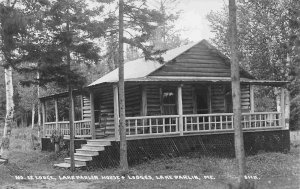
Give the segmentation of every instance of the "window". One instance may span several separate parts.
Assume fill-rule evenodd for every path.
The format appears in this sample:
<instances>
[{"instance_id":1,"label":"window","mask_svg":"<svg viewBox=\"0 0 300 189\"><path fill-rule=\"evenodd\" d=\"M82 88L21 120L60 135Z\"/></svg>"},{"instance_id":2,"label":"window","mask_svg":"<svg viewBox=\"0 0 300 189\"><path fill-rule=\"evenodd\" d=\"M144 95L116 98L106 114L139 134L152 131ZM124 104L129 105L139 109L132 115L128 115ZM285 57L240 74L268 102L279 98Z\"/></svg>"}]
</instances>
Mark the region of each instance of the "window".
<instances>
[{"instance_id":1,"label":"window","mask_svg":"<svg viewBox=\"0 0 300 189\"><path fill-rule=\"evenodd\" d=\"M165 115L175 115L177 114L176 107L176 96L175 89L167 88L169 89L163 89L162 92L162 114Z\"/></svg>"}]
</instances>

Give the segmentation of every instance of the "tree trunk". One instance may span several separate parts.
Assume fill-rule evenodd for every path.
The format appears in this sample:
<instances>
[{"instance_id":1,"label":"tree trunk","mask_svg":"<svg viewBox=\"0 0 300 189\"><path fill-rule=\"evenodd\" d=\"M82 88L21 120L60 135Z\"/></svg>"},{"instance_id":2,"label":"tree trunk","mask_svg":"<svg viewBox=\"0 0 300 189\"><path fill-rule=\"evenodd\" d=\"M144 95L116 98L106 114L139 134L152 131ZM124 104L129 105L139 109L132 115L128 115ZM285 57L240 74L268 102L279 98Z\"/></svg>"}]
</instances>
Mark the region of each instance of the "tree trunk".
<instances>
[{"instance_id":1,"label":"tree trunk","mask_svg":"<svg viewBox=\"0 0 300 189\"><path fill-rule=\"evenodd\" d=\"M1 146L1 157L8 160L9 158L9 149L11 132L13 123L14 109L13 92L12 73L12 69L10 66L7 68L5 68L5 75L6 95L6 112L5 123L4 128L2 141Z\"/></svg>"},{"instance_id":2,"label":"tree trunk","mask_svg":"<svg viewBox=\"0 0 300 189\"><path fill-rule=\"evenodd\" d=\"M70 164L71 162L70 166L72 173L75 169L74 154L74 120L73 122L74 118L73 112L74 106L73 97L71 84L69 84L69 100L70 104L69 109L69 117L70 133Z\"/></svg>"},{"instance_id":3,"label":"tree trunk","mask_svg":"<svg viewBox=\"0 0 300 189\"><path fill-rule=\"evenodd\" d=\"M37 109L38 113L38 139L40 136L41 122L41 104L39 99L40 95L40 87L38 83L37 90L38 104L38 111ZM39 83L40 75L39 77L39 72L37 72L37 79Z\"/></svg>"},{"instance_id":4,"label":"tree trunk","mask_svg":"<svg viewBox=\"0 0 300 189\"><path fill-rule=\"evenodd\" d=\"M9 156L9 149L11 132L13 124L14 110L13 92L12 73L12 68L13 67L9 66L5 68L5 76L6 96L6 112L5 123L4 127L2 140L1 145L0 154L1 158L6 159L8 162ZM6 2L6 6L9 7L10 5L10 0L7 0Z\"/></svg>"},{"instance_id":5,"label":"tree trunk","mask_svg":"<svg viewBox=\"0 0 300 189\"><path fill-rule=\"evenodd\" d=\"M74 113L73 115L74 106L72 90L72 84L70 79L70 75L68 75L68 84L69 102L69 116L70 134L70 168L73 173L75 170L74 153ZM69 69L70 71L71 69L71 63L70 48L68 44L67 46L67 62ZM70 32L70 29L69 22L67 22L67 31L71 36Z\"/></svg>"},{"instance_id":6,"label":"tree trunk","mask_svg":"<svg viewBox=\"0 0 300 189\"><path fill-rule=\"evenodd\" d=\"M124 78L124 57L123 36L123 15L124 11L123 9L124 4L123 0L119 0L119 97L120 117L120 123L119 121L120 129L120 166L122 170L126 173L128 170L127 150L126 133L125 112L125 99Z\"/></svg>"},{"instance_id":7,"label":"tree trunk","mask_svg":"<svg viewBox=\"0 0 300 189\"><path fill-rule=\"evenodd\" d=\"M237 44L238 44L237 40L237 36L236 13L236 7L235 0L229 0L229 25L230 39L231 63L231 70L232 90L233 112L234 135L235 143L235 154L238 161L239 179L239 188L244 188L245 184L245 178L244 180L245 170L245 162L244 145L242 128L241 121L241 100L240 81L239 66L238 57Z\"/></svg>"}]
</instances>

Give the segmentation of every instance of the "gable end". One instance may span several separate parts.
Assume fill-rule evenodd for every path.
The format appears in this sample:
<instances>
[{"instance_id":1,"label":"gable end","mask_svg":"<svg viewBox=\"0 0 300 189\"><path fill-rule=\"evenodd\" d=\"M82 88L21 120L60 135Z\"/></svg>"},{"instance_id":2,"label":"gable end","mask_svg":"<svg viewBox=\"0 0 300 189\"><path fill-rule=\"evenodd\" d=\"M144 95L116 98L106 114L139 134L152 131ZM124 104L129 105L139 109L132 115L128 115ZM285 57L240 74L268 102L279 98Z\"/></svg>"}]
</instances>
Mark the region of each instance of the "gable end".
<instances>
[{"instance_id":1,"label":"gable end","mask_svg":"<svg viewBox=\"0 0 300 189\"><path fill-rule=\"evenodd\" d=\"M149 76L163 76L184 77L231 77L230 62L228 58L207 42L203 40L192 47L178 56L174 59L168 62L160 68L150 74ZM254 79L251 75L241 69L240 73L242 78L249 78Z\"/></svg>"}]
</instances>

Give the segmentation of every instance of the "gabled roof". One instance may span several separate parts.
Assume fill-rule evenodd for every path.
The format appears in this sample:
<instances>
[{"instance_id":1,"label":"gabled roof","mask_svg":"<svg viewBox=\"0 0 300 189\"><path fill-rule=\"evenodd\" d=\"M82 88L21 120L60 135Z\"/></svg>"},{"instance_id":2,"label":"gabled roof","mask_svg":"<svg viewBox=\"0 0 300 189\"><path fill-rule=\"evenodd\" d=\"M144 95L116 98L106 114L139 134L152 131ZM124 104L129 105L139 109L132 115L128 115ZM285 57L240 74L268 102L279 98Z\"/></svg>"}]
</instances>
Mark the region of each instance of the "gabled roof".
<instances>
[{"instance_id":1,"label":"gabled roof","mask_svg":"<svg viewBox=\"0 0 300 189\"><path fill-rule=\"evenodd\" d=\"M124 79L126 80L128 79L141 78L145 77L162 66L164 65L156 61L149 60L145 60L145 58L141 58L128 62L127 61L124 65ZM170 50L166 51L162 56L163 60L167 62L175 58L193 46L197 44L198 43L192 43L187 45L186 45ZM119 77L118 74L119 70L117 67L116 69L110 72L97 80L89 85L90 86L96 85L101 83L112 82L117 82Z\"/></svg>"},{"instance_id":2,"label":"gabled roof","mask_svg":"<svg viewBox=\"0 0 300 189\"><path fill-rule=\"evenodd\" d=\"M143 58L128 62L124 64L124 77L125 81L130 81L139 80L147 78L158 77L177 77L177 79L188 77L196 77L200 78L215 77L223 77L230 78L230 62L229 58L224 55L205 40L195 43L188 44L171 50L169 50L162 54L162 57L165 63L161 65L158 61L148 60L148 61ZM89 85L90 86L97 85L103 83L111 83L118 82L118 68L117 68ZM243 70L241 70L241 78L255 79L250 74Z\"/></svg>"}]
</instances>

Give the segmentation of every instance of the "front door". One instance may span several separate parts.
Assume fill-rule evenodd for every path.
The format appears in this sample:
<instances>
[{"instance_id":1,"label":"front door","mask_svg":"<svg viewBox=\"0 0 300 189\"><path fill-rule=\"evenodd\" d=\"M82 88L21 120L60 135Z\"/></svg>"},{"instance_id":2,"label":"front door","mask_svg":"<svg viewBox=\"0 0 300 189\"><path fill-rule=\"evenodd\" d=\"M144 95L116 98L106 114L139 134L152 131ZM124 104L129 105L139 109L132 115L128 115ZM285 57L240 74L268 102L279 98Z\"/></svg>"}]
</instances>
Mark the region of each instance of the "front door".
<instances>
[{"instance_id":1,"label":"front door","mask_svg":"<svg viewBox=\"0 0 300 189\"><path fill-rule=\"evenodd\" d=\"M209 113L209 99L210 97L208 95L208 87L206 86L200 86L202 87L197 87L196 92L196 102L197 110L197 114L205 114Z\"/></svg>"}]
</instances>

